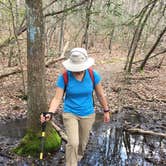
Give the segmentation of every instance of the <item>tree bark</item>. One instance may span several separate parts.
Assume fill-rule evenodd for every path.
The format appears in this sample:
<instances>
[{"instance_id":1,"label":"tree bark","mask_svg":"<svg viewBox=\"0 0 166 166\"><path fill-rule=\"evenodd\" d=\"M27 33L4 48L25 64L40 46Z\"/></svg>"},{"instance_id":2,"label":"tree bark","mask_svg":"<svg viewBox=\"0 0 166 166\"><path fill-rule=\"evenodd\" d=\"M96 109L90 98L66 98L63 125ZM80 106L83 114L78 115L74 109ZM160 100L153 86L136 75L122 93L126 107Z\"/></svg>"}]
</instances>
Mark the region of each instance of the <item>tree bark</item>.
<instances>
[{"instance_id":1,"label":"tree bark","mask_svg":"<svg viewBox=\"0 0 166 166\"><path fill-rule=\"evenodd\" d=\"M27 8L27 61L27 76L28 86L27 90L28 92L28 129L32 131L32 132L36 132L40 131L40 123L39 121L40 113L43 112L47 111L46 90L45 87L45 73L44 52L44 27L42 9L42 0L26 0Z\"/></svg>"}]
</instances>

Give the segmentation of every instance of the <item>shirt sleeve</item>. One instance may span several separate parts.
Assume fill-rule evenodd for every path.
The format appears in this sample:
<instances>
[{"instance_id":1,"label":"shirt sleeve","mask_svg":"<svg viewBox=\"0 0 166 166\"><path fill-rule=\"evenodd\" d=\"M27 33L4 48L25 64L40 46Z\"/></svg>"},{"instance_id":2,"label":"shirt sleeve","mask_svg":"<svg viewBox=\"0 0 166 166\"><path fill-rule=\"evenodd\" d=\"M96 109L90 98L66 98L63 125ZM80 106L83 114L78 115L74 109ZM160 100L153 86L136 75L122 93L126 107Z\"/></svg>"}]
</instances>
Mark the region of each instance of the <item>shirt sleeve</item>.
<instances>
[{"instance_id":1,"label":"shirt sleeve","mask_svg":"<svg viewBox=\"0 0 166 166\"><path fill-rule=\"evenodd\" d=\"M65 87L65 85L63 75L59 75L57 80L55 84L57 87L64 89Z\"/></svg>"},{"instance_id":2,"label":"shirt sleeve","mask_svg":"<svg viewBox=\"0 0 166 166\"><path fill-rule=\"evenodd\" d=\"M95 87L99 82L100 84L101 78L101 76L99 74L96 70L93 70L94 77L94 81Z\"/></svg>"}]
</instances>

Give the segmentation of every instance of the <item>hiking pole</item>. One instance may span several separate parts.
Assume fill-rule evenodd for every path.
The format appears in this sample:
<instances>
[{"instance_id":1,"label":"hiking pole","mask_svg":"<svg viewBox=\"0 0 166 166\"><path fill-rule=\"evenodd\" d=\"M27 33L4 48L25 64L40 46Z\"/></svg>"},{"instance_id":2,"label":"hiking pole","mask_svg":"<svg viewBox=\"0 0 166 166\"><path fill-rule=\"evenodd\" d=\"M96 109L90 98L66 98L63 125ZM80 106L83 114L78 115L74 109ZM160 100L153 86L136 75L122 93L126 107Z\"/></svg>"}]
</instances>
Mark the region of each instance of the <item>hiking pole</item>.
<instances>
[{"instance_id":1,"label":"hiking pole","mask_svg":"<svg viewBox=\"0 0 166 166\"><path fill-rule=\"evenodd\" d=\"M40 163L39 161L40 166L44 165L43 164L42 160L43 161L44 147L44 145L45 141L44 143L45 139L45 135L46 125L46 121L42 123L41 126L42 131L41 136L41 148L40 157L39 155ZM46 120L47 117L45 116L48 114L52 115L51 116L51 120L54 113L48 112L44 112L42 113Z\"/></svg>"},{"instance_id":2,"label":"hiking pole","mask_svg":"<svg viewBox=\"0 0 166 166\"><path fill-rule=\"evenodd\" d=\"M45 133L46 125L46 121L42 123L41 126L42 133L41 134L41 150L39 158L40 159L39 164L41 166L43 165L43 159L44 149L44 145ZM46 112L42 113L45 118L46 118L46 113L44 113Z\"/></svg>"}]
</instances>

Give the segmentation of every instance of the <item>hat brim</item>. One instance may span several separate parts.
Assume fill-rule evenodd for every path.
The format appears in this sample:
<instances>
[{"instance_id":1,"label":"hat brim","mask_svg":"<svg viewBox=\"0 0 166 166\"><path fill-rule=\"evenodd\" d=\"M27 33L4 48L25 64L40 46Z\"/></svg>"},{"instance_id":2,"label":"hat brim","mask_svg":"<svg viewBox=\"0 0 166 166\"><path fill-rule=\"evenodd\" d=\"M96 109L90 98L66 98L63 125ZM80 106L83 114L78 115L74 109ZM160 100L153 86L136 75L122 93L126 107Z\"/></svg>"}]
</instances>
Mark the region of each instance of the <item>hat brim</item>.
<instances>
[{"instance_id":1,"label":"hat brim","mask_svg":"<svg viewBox=\"0 0 166 166\"><path fill-rule=\"evenodd\" d=\"M81 64L75 64L70 61L70 59L66 60L62 63L65 68L70 71L77 72L83 71L87 69L93 65L94 65L94 59L90 57L83 63Z\"/></svg>"}]
</instances>

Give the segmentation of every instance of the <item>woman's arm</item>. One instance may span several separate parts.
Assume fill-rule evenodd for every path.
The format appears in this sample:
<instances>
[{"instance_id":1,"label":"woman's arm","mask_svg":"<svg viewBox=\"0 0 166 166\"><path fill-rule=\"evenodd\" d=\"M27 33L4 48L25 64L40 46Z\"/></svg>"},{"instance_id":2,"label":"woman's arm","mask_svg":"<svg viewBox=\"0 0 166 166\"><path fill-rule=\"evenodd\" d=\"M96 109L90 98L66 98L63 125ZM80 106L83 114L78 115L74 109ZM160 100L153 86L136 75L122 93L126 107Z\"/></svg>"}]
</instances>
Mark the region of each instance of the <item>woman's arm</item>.
<instances>
[{"instance_id":1,"label":"woman's arm","mask_svg":"<svg viewBox=\"0 0 166 166\"><path fill-rule=\"evenodd\" d=\"M102 86L100 82L99 85L98 83L95 87L95 92L100 103L103 108L104 112L104 122L109 122L110 120L110 114L108 105L106 97L106 94L105 94Z\"/></svg>"},{"instance_id":2,"label":"woman's arm","mask_svg":"<svg viewBox=\"0 0 166 166\"><path fill-rule=\"evenodd\" d=\"M55 96L53 98L50 104L49 111L47 112L55 113L58 107L59 106L62 99L63 98L64 90L58 87L57 86ZM45 116L42 114L41 113L40 119L41 123L46 122L44 121L49 121L51 119L52 115L50 114L46 114L46 116Z\"/></svg>"},{"instance_id":3,"label":"woman's arm","mask_svg":"<svg viewBox=\"0 0 166 166\"><path fill-rule=\"evenodd\" d=\"M58 87L56 89L56 93L54 97L51 102L49 109L49 112L55 113L58 107L59 106L62 99L63 98L64 90Z\"/></svg>"}]
</instances>

